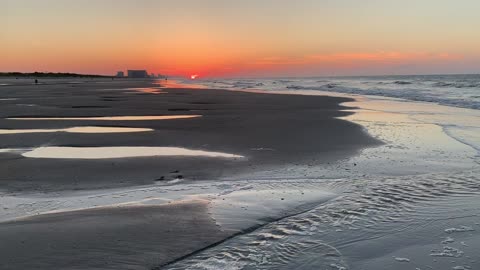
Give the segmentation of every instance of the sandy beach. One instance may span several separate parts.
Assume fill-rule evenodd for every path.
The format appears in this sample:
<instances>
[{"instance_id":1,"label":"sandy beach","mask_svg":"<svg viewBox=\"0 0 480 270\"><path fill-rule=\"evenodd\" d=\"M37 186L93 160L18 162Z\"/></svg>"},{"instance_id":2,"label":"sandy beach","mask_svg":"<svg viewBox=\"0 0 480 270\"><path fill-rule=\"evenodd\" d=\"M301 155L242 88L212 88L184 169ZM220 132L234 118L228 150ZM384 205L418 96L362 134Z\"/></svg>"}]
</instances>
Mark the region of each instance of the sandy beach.
<instances>
[{"instance_id":1,"label":"sandy beach","mask_svg":"<svg viewBox=\"0 0 480 270\"><path fill-rule=\"evenodd\" d=\"M55 81L42 85L15 85L2 87L2 106L0 126L9 133L1 135L1 190L5 196L55 198L83 193L90 194L116 189L128 190L151 186L182 187L182 183L213 181L300 164L309 165L332 163L358 153L362 148L382 144L367 134L361 126L337 118L351 114L341 104L352 99L323 96L274 95L205 89L187 89L161 88L149 81L97 81L74 84ZM237 234L289 214L303 211L323 201L324 196L308 197L304 192L298 194L304 198L295 198L291 195L271 196L276 203L289 200L288 204L280 207L272 203L272 212L259 211L250 218L240 212L227 220L230 226L220 226L210 214L207 207L211 202L187 200L184 204L164 199L152 205L121 205L108 200L105 206L95 204L76 210L62 210L61 204L51 213L34 202L32 207L33 212L17 213L18 218L9 218L0 224L2 269L34 268L39 269L63 268L88 269L149 269L164 265ZM176 153L136 157L155 147L173 147L214 152L222 156L180 156ZM145 132L98 132L76 133L72 128L86 127L141 128ZM128 116L140 117L183 116L197 115L191 119L124 119ZM88 153L100 149L98 153L76 158L74 152L86 148ZM107 158L116 147L122 147L122 158ZM48 156L54 147L62 154L62 147L70 149L64 156ZM103 117L124 117L119 119L100 119ZM28 153L41 152L33 157ZM140 152L134 147L143 147ZM100 159L99 152L106 157Z\"/></svg>"},{"instance_id":2,"label":"sandy beach","mask_svg":"<svg viewBox=\"0 0 480 270\"><path fill-rule=\"evenodd\" d=\"M247 157L243 159L221 159L180 157L172 156L168 158L150 157L103 160L80 159L76 160L61 159L19 158L18 153L6 153L1 156L2 189L21 190L71 190L151 184L157 181L168 181L180 176L189 180L205 180L265 169L271 166L283 166L296 163L325 163L348 157L364 147L381 143L366 134L360 126L337 118L352 113L342 111L341 103L350 100L344 98L271 95L202 89L160 89L148 82L114 82L101 83L38 85L2 87L2 98L15 99L3 101L0 124L3 129L61 129L88 126L144 128L151 129L151 132L126 133L76 133L56 132L9 134L2 135L0 149L30 149L42 146L95 147L129 146L134 147L166 147L171 146L233 154ZM103 116L177 116L197 115L201 117L188 119L126 121L122 120L102 121L88 118ZM161 93L153 94L142 92L144 88L156 89ZM69 120L69 117L85 117L86 119ZM33 106L21 106L17 104L32 104Z\"/></svg>"},{"instance_id":3,"label":"sandy beach","mask_svg":"<svg viewBox=\"0 0 480 270\"><path fill-rule=\"evenodd\" d=\"M0 230L2 261L0 265L2 269L146 269L155 267L171 260L191 253L203 247L219 241L228 236L229 232L221 230L209 216L207 212L207 206L205 202L200 201L154 206L140 206L101 208L53 214L46 214L10 222L2 223Z\"/></svg>"},{"instance_id":4,"label":"sandy beach","mask_svg":"<svg viewBox=\"0 0 480 270\"><path fill-rule=\"evenodd\" d=\"M423 103L409 103L400 100L316 91L243 89L217 90L177 82L162 88L162 81L121 80L96 80L76 81L53 79L38 86L21 82L1 87L0 154L1 189L0 230L0 269L279 269L385 269L404 269L408 266L420 269L474 269L478 264L478 158L475 129L479 115L477 111Z\"/></svg>"}]
</instances>

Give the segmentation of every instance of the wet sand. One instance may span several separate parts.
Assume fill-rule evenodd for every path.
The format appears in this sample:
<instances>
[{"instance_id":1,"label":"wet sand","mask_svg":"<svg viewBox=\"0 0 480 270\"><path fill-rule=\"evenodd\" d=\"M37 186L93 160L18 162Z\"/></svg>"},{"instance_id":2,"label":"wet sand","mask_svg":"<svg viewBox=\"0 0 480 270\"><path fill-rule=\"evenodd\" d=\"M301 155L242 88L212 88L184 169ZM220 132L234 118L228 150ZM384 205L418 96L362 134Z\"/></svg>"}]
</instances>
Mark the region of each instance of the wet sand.
<instances>
[{"instance_id":1,"label":"wet sand","mask_svg":"<svg viewBox=\"0 0 480 270\"><path fill-rule=\"evenodd\" d=\"M188 180L209 180L296 164L319 164L333 162L355 154L362 148L379 144L379 142L366 134L359 125L335 118L350 114L339 104L351 99L322 96L273 95L202 89L161 89L164 93L160 95L126 89L138 88L159 87L150 81L101 81L97 83L3 86L0 90L1 98L12 99L1 101L0 122L1 129L63 129L82 126L109 126L153 129L155 131L134 133L88 134L57 132L45 133L1 134L0 149L36 148L42 146L94 147L129 146L183 147L188 149L227 153L247 157L241 160L210 158L168 157L153 157L99 160L82 160L22 158L18 153L4 153L0 155L1 189L13 191L62 191L151 184L158 180L171 180L180 176ZM31 118L42 118L122 116L164 116L169 115L201 115L202 117L186 119L126 121L86 120L32 120ZM29 118L28 120L15 120L6 118ZM26 103L32 106L18 106Z\"/></svg>"},{"instance_id":2,"label":"wet sand","mask_svg":"<svg viewBox=\"0 0 480 270\"><path fill-rule=\"evenodd\" d=\"M219 228L207 213L207 203L200 201L195 201L156 206L127 206L75 211L36 216L16 221L8 222L0 224L0 255L0 269L9 269L148 269L157 267L173 259L192 253L200 247L207 246L220 240L232 234Z\"/></svg>"},{"instance_id":3,"label":"wet sand","mask_svg":"<svg viewBox=\"0 0 480 270\"><path fill-rule=\"evenodd\" d=\"M0 129L63 129L82 126L102 126L146 128L154 131L129 133L69 133L63 132L39 133L1 134L0 149L37 148L43 146L96 147L131 146L182 147L190 149L226 153L246 157L239 159L204 157L151 157L108 159L71 159L27 158L16 152L0 153L0 189L4 194L26 196L40 193L46 196L72 192L156 184L178 179L189 182L223 179L300 164L311 165L333 163L356 154L363 148L379 145L379 141L369 136L360 125L336 118L351 114L340 104L352 99L321 96L274 95L207 89L161 89L161 96L154 91L133 91L129 88L159 87L150 81L96 81L79 84L65 84L1 86L0 91L1 104ZM237 232L217 226L209 213L206 202L192 202L170 205L139 206L103 208L47 214L0 223L0 269L149 269L160 266L218 242ZM36 120L31 118L67 118L114 116L164 116L168 115L201 115L201 117L186 119L127 121L101 120ZM6 118L30 118L18 121Z\"/></svg>"}]
</instances>

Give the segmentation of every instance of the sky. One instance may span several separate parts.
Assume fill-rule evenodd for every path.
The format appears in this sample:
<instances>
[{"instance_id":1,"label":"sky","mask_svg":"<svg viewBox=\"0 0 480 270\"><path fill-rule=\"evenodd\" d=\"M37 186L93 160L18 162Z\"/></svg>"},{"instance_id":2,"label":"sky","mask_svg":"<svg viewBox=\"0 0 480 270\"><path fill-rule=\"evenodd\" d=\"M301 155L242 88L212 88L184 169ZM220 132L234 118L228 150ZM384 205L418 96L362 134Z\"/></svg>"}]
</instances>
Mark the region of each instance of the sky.
<instances>
[{"instance_id":1,"label":"sky","mask_svg":"<svg viewBox=\"0 0 480 270\"><path fill-rule=\"evenodd\" d=\"M151 73L185 76L197 74L201 77L263 77L420 74L480 73L480 0L308 0L137 0L0 0L0 72L11 71L31 72L36 71L69 72L110 75L125 69L146 69Z\"/></svg>"}]
</instances>

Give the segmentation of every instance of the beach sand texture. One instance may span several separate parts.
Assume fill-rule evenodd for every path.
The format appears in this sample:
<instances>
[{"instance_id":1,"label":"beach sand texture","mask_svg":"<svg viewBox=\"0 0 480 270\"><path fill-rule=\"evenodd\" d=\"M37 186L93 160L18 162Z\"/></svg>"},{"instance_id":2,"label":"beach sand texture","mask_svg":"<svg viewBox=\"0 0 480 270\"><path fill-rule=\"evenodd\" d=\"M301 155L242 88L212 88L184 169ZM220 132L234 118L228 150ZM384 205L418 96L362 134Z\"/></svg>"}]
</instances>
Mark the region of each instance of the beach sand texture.
<instances>
[{"instance_id":1,"label":"beach sand texture","mask_svg":"<svg viewBox=\"0 0 480 270\"><path fill-rule=\"evenodd\" d=\"M479 185L476 140L471 131L479 123L477 111L380 98L327 96L322 93L287 92L235 91L194 88L174 83L175 88L161 88L153 81L117 81L91 80L73 84L66 80L52 80L40 85L21 83L1 87L0 133L0 269L393 269L475 269L478 265L479 232L478 207Z\"/></svg>"}]
</instances>

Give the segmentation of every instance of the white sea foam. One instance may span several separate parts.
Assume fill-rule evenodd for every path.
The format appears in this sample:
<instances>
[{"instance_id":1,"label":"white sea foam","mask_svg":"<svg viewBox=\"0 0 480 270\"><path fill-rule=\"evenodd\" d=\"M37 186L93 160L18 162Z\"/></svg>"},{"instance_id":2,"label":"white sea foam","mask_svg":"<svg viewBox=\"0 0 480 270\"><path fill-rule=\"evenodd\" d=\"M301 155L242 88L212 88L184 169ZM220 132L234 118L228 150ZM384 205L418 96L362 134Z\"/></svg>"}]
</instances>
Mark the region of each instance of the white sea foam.
<instances>
[{"instance_id":1,"label":"white sea foam","mask_svg":"<svg viewBox=\"0 0 480 270\"><path fill-rule=\"evenodd\" d=\"M475 231L473 230L476 230L471 227L462 225L463 226L461 226L457 228L448 228L444 230L447 233L464 232Z\"/></svg>"},{"instance_id":2,"label":"white sea foam","mask_svg":"<svg viewBox=\"0 0 480 270\"><path fill-rule=\"evenodd\" d=\"M334 269L339 270L347 270L347 268L337 264L333 263L329 265Z\"/></svg>"},{"instance_id":3,"label":"white sea foam","mask_svg":"<svg viewBox=\"0 0 480 270\"><path fill-rule=\"evenodd\" d=\"M455 266L451 269L456 270L469 270L472 268L468 266Z\"/></svg>"},{"instance_id":4,"label":"white sea foam","mask_svg":"<svg viewBox=\"0 0 480 270\"><path fill-rule=\"evenodd\" d=\"M451 237L448 237L440 243L445 244L456 242L455 241L455 239Z\"/></svg>"},{"instance_id":5,"label":"white sea foam","mask_svg":"<svg viewBox=\"0 0 480 270\"><path fill-rule=\"evenodd\" d=\"M453 257L458 258L463 256L464 254L464 252L456 248L448 246L444 246L443 249L444 250L432 250L432 253L431 251L430 256L437 257Z\"/></svg>"},{"instance_id":6,"label":"white sea foam","mask_svg":"<svg viewBox=\"0 0 480 270\"><path fill-rule=\"evenodd\" d=\"M410 262L410 259L402 257L394 257L395 260L399 262Z\"/></svg>"}]
</instances>

